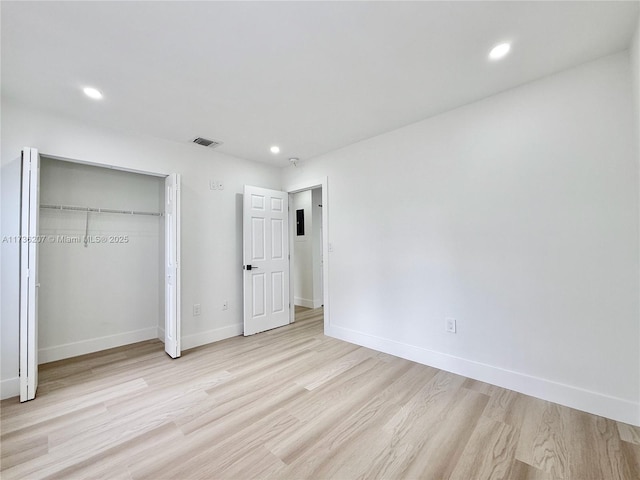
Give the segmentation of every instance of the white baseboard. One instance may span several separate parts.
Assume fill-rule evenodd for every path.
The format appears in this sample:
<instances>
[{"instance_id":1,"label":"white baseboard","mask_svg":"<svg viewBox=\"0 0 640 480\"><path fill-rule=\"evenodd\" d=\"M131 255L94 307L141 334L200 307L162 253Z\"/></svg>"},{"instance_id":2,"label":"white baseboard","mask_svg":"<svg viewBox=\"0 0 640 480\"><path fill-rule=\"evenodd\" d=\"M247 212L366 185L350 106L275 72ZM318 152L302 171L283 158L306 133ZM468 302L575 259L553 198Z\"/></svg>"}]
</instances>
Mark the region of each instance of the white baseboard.
<instances>
[{"instance_id":1,"label":"white baseboard","mask_svg":"<svg viewBox=\"0 0 640 480\"><path fill-rule=\"evenodd\" d=\"M38 354L38 360L40 364L73 357L134 343L157 338L158 334L157 326L143 329L76 342L39 349Z\"/></svg>"},{"instance_id":2,"label":"white baseboard","mask_svg":"<svg viewBox=\"0 0 640 480\"><path fill-rule=\"evenodd\" d=\"M211 343L243 334L243 324L235 324L194 334L188 335L183 335L181 339L181 349L186 350Z\"/></svg>"},{"instance_id":3,"label":"white baseboard","mask_svg":"<svg viewBox=\"0 0 640 480\"><path fill-rule=\"evenodd\" d=\"M607 395L573 386L556 382L442 353L333 325L329 325L325 331L326 335L402 358L515 391L538 398L629 424L640 426L640 404L632 401Z\"/></svg>"},{"instance_id":4,"label":"white baseboard","mask_svg":"<svg viewBox=\"0 0 640 480\"><path fill-rule=\"evenodd\" d=\"M157 337L160 341L164 343L165 339L165 329L161 327L158 327L157 330Z\"/></svg>"},{"instance_id":5,"label":"white baseboard","mask_svg":"<svg viewBox=\"0 0 640 480\"><path fill-rule=\"evenodd\" d=\"M8 379L0 381L0 397L2 400L20 395L20 383L18 377Z\"/></svg>"},{"instance_id":6,"label":"white baseboard","mask_svg":"<svg viewBox=\"0 0 640 480\"><path fill-rule=\"evenodd\" d=\"M322 307L323 303L323 299L321 298L319 299L314 299L313 303L313 307L312 308L316 309Z\"/></svg>"},{"instance_id":7,"label":"white baseboard","mask_svg":"<svg viewBox=\"0 0 640 480\"><path fill-rule=\"evenodd\" d=\"M294 303L295 305L304 307L309 308L315 308L313 300L297 297L294 298Z\"/></svg>"}]
</instances>

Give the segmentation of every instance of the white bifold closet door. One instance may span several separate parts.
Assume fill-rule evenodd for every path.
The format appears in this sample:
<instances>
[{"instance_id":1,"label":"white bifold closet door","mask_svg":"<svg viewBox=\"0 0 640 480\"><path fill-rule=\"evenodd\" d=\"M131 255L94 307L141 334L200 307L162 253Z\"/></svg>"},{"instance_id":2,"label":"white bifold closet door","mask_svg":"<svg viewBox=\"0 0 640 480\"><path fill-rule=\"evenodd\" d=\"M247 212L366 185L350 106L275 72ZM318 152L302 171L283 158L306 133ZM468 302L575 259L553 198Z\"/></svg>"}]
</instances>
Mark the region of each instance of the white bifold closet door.
<instances>
[{"instance_id":1,"label":"white bifold closet door","mask_svg":"<svg viewBox=\"0 0 640 480\"><path fill-rule=\"evenodd\" d=\"M39 286L38 277L39 215L40 158L37 149L31 148L23 148L22 153L21 223L20 236L20 308L19 312L20 362L20 401L24 402L35 398L38 381L38 290Z\"/></svg>"},{"instance_id":2,"label":"white bifold closet door","mask_svg":"<svg viewBox=\"0 0 640 480\"><path fill-rule=\"evenodd\" d=\"M243 201L243 244L244 272L243 276L244 292L244 335L246 336L288 324L290 320L289 251L289 232L288 193L245 185Z\"/></svg>"},{"instance_id":3,"label":"white bifold closet door","mask_svg":"<svg viewBox=\"0 0 640 480\"><path fill-rule=\"evenodd\" d=\"M20 401L24 402L35 398L38 381L38 287L38 247L41 240L39 233L39 224L40 157L36 148L23 148L22 153L21 218L20 241L20 307L19 311L20 365L19 377L20 381ZM165 345L166 352L174 359L181 355L180 274L180 174L171 174L166 177L165 184Z\"/></svg>"},{"instance_id":4,"label":"white bifold closet door","mask_svg":"<svg viewBox=\"0 0 640 480\"><path fill-rule=\"evenodd\" d=\"M173 359L181 356L181 348L180 279L180 174L170 174L165 181L165 313L165 351Z\"/></svg>"}]
</instances>

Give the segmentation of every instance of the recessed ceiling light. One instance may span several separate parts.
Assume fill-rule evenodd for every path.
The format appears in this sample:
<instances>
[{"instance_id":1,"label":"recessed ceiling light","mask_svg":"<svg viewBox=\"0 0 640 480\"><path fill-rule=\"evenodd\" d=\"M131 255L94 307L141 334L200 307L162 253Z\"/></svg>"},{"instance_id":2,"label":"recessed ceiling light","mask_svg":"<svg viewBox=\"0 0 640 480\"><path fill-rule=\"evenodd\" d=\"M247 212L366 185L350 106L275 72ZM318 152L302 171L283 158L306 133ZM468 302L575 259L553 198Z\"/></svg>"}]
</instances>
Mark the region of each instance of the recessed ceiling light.
<instances>
[{"instance_id":1,"label":"recessed ceiling light","mask_svg":"<svg viewBox=\"0 0 640 480\"><path fill-rule=\"evenodd\" d=\"M101 92L97 89L92 87L86 87L82 90L87 96L93 99L101 99L103 96Z\"/></svg>"},{"instance_id":2,"label":"recessed ceiling light","mask_svg":"<svg viewBox=\"0 0 640 480\"><path fill-rule=\"evenodd\" d=\"M498 45L497 45L491 50L489 54L489 58L493 60L497 60L503 58L509 52L511 47L509 43L503 43Z\"/></svg>"},{"instance_id":3,"label":"recessed ceiling light","mask_svg":"<svg viewBox=\"0 0 640 480\"><path fill-rule=\"evenodd\" d=\"M279 147L274 145L273 147L272 145L270 149L271 153L276 154L280 152L280 148Z\"/></svg>"}]
</instances>

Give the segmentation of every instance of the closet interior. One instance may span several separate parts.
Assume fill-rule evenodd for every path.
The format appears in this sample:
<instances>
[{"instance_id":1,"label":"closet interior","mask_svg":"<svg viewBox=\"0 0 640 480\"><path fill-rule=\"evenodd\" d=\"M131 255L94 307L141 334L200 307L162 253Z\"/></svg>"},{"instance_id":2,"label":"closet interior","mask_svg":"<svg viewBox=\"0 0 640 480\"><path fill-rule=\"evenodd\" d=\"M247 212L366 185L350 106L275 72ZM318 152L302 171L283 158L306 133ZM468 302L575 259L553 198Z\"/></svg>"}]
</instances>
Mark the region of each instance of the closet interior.
<instances>
[{"instance_id":1,"label":"closet interior","mask_svg":"<svg viewBox=\"0 0 640 480\"><path fill-rule=\"evenodd\" d=\"M155 338L164 339L164 186L165 178L43 157L40 170L40 244L39 255L38 356L40 364Z\"/></svg>"}]
</instances>

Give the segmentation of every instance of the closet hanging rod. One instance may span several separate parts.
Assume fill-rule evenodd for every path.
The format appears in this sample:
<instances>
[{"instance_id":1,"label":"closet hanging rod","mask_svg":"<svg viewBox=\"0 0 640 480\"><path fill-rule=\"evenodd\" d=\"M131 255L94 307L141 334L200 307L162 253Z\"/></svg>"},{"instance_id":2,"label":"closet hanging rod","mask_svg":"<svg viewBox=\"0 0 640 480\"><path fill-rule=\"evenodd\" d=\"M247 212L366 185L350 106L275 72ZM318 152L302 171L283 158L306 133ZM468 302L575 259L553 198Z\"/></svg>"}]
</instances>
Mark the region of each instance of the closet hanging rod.
<instances>
[{"instance_id":1,"label":"closet hanging rod","mask_svg":"<svg viewBox=\"0 0 640 480\"><path fill-rule=\"evenodd\" d=\"M107 213L121 214L134 215L157 216L163 217L165 214L158 212L150 212L130 210L109 209L105 208L99 208L87 207L64 205L55 205L41 204L40 208L48 209L61 210L84 212Z\"/></svg>"}]
</instances>

